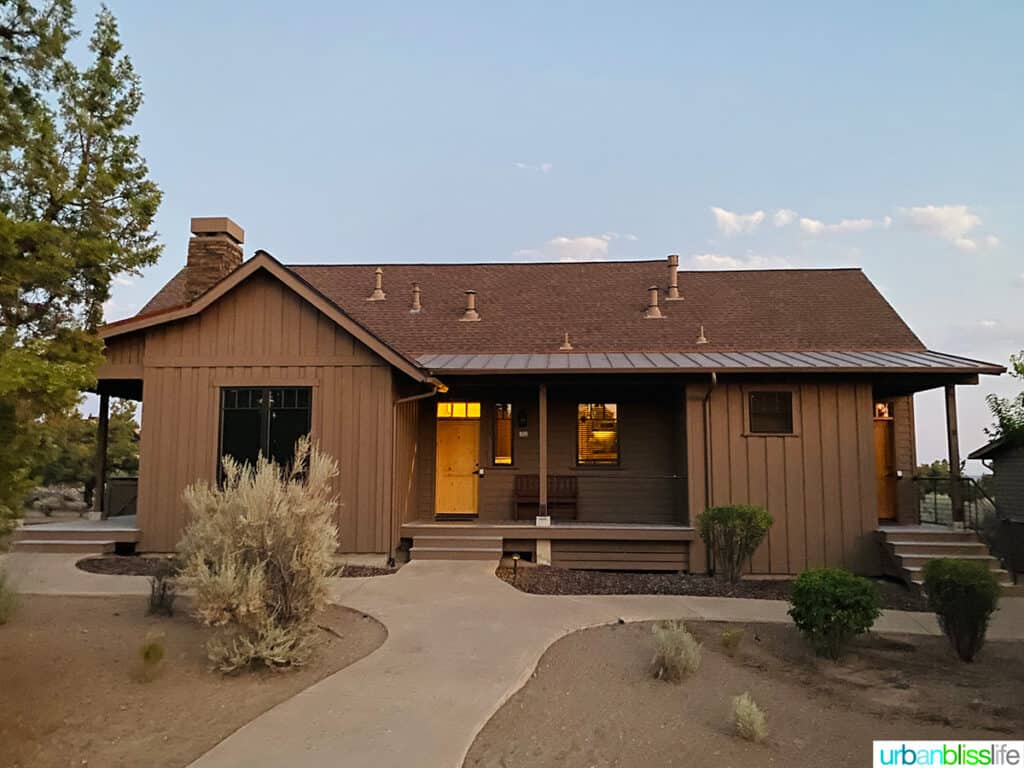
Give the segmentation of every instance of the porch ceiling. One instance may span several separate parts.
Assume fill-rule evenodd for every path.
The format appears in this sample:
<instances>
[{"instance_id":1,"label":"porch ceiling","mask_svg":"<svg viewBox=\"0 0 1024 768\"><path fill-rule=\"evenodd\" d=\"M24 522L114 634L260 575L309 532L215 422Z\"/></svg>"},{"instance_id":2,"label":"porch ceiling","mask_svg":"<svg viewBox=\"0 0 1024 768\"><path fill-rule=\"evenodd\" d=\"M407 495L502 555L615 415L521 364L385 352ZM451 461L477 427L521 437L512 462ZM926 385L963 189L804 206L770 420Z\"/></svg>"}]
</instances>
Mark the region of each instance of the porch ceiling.
<instances>
[{"instance_id":1,"label":"porch ceiling","mask_svg":"<svg viewBox=\"0 0 1024 768\"><path fill-rule=\"evenodd\" d=\"M417 364L436 373L464 373L595 372L709 372L740 371L744 372L915 373L942 374L1000 374L1006 370L1003 366L933 351L810 351L642 352L618 353L584 352L549 354L430 354L417 357Z\"/></svg>"}]
</instances>

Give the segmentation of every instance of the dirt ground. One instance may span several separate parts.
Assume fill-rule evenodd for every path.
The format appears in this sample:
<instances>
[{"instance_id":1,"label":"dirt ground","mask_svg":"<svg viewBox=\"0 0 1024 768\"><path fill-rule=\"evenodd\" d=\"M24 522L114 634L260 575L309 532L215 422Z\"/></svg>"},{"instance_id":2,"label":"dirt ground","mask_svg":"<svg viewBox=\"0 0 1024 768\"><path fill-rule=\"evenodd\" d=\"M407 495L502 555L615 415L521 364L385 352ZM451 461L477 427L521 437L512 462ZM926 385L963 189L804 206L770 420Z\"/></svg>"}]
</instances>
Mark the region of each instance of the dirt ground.
<instances>
[{"instance_id":1,"label":"dirt ground","mask_svg":"<svg viewBox=\"0 0 1024 768\"><path fill-rule=\"evenodd\" d=\"M661 594L789 600L794 581L786 579L763 580L746 578L735 586L708 576L673 573L654 573L611 571L575 570L546 566L527 566L518 568L515 574L512 568L500 567L497 571L498 577L523 591L536 594L565 595L606 594ZM875 579L883 599L883 608L912 611L928 611L926 600L917 589L911 590L900 583L885 579Z\"/></svg>"},{"instance_id":2,"label":"dirt ground","mask_svg":"<svg viewBox=\"0 0 1024 768\"><path fill-rule=\"evenodd\" d=\"M814 658L792 626L749 624L735 659L721 650L721 631L741 625L693 622L687 625L704 646L702 667L679 686L653 679L650 674L653 646L650 623L616 625L583 631L566 637L547 650L531 680L501 708L478 736L466 758L465 767L528 768L663 768L680 765L688 768L852 766L870 765L872 739L1013 738L1024 730L1024 643L989 642L973 665L958 662L942 638L864 636L839 664ZM733 735L731 698L747 691L766 712L769 734L764 744L751 744Z\"/></svg>"},{"instance_id":3,"label":"dirt ground","mask_svg":"<svg viewBox=\"0 0 1024 768\"><path fill-rule=\"evenodd\" d=\"M229 678L208 670L204 647L207 631L187 616L186 605L171 619L145 616L146 597L118 598L24 596L12 621L0 628L0 766L7 768L66 768L72 766L172 768L186 765L248 721L328 675L369 654L383 643L387 630L373 618L340 607L330 607L317 621L338 635L323 631L319 651L311 664L295 671L251 673ZM166 654L158 674L149 682L140 681L138 653L148 632L163 632Z\"/></svg>"}]
</instances>

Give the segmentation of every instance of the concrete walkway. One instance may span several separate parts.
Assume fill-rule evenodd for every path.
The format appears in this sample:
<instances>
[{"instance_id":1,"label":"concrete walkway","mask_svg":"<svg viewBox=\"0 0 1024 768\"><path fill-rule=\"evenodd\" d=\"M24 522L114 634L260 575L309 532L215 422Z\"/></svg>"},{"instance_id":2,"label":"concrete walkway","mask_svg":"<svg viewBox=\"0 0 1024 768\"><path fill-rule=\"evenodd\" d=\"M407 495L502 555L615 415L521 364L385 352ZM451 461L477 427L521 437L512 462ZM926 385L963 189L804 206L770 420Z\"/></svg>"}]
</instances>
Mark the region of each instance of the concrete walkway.
<instances>
[{"instance_id":1,"label":"concrete walkway","mask_svg":"<svg viewBox=\"0 0 1024 768\"><path fill-rule=\"evenodd\" d=\"M392 576L332 580L332 601L373 615L387 626L389 636L379 650L285 701L249 723L192 764L192 768L279 767L407 768L411 765L438 768L459 768L477 733L504 702L528 680L547 647L572 631L613 622L671 618L788 623L787 604L781 601L673 596L543 596L524 594L496 578L493 563L430 561L413 561ZM75 569L76 556L25 554L2 557L15 587L23 593L89 595L148 594L148 580L143 577L100 576ZM932 615L886 610L874 626L875 631L934 635L940 633ZM1004 598L989 630L989 639L1024 639L1024 598Z\"/></svg>"},{"instance_id":2,"label":"concrete walkway","mask_svg":"<svg viewBox=\"0 0 1024 768\"><path fill-rule=\"evenodd\" d=\"M313 768L344 765L348 768L406 768L411 765L439 768L459 768L474 738L499 707L529 679L545 649L569 632L622 619L629 621L669 618L787 622L787 603L776 601L664 596L540 596L524 594L496 579L492 563L413 561L393 576L338 580L332 590L335 602L375 615L390 631L385 644L370 656L320 682L246 725L197 761L191 768L265 767L291 765ZM934 619L926 614L887 611L875 626L877 631L938 634ZM989 637L1024 637L1024 600L1008 600Z\"/></svg>"}]
</instances>

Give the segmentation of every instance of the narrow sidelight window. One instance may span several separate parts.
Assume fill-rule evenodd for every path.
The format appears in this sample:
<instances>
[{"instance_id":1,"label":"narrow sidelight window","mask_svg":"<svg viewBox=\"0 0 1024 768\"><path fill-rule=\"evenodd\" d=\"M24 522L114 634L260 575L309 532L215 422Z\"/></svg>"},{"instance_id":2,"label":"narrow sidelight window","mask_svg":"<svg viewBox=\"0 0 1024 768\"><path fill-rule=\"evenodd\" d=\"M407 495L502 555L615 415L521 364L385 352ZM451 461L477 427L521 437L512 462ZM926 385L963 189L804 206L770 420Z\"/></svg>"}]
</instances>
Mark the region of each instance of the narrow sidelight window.
<instances>
[{"instance_id":1,"label":"narrow sidelight window","mask_svg":"<svg viewBox=\"0 0 1024 768\"><path fill-rule=\"evenodd\" d=\"M786 391L755 391L749 393L749 431L753 434L793 434L793 399L792 392Z\"/></svg>"},{"instance_id":2,"label":"narrow sidelight window","mask_svg":"<svg viewBox=\"0 0 1024 768\"><path fill-rule=\"evenodd\" d=\"M311 430L311 387L255 388L222 388L221 393L221 429L219 458L228 455L242 463L255 464L260 453L279 464L286 465L292 458L296 441Z\"/></svg>"},{"instance_id":3,"label":"narrow sidelight window","mask_svg":"<svg viewBox=\"0 0 1024 768\"><path fill-rule=\"evenodd\" d=\"M582 465L613 465L619 463L617 404L605 403L601 404L578 404L578 451L577 464Z\"/></svg>"},{"instance_id":4,"label":"narrow sidelight window","mask_svg":"<svg viewBox=\"0 0 1024 768\"><path fill-rule=\"evenodd\" d=\"M493 465L512 465L513 459L512 405L508 403L496 403L494 409L493 440Z\"/></svg>"}]
</instances>

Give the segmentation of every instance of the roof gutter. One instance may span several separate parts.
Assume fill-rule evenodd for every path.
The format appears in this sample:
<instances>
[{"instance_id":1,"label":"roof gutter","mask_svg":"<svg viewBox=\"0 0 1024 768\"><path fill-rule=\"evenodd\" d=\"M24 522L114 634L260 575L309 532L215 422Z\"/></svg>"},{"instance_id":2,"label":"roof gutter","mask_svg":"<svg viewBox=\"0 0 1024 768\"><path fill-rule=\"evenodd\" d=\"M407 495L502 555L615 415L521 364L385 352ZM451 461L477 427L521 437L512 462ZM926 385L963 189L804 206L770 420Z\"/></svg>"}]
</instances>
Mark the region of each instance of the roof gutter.
<instances>
[{"instance_id":1,"label":"roof gutter","mask_svg":"<svg viewBox=\"0 0 1024 768\"><path fill-rule=\"evenodd\" d=\"M392 568L395 563L394 519L395 515L397 478L393 475L397 472L397 454L398 442L397 438L398 412L398 407L403 404L430 398L448 391L448 387L438 380L431 377L429 380L431 388L429 391L393 400L392 423L392 447L393 459L392 496L388 522L387 565ZM410 468L410 479L417 459L418 439L413 451L412 464Z\"/></svg>"},{"instance_id":2,"label":"roof gutter","mask_svg":"<svg viewBox=\"0 0 1024 768\"><path fill-rule=\"evenodd\" d=\"M706 508L711 506L712 466L711 419L710 398L718 383L717 372L711 371L708 388L703 399L704 460L704 495ZM709 573L714 574L714 565L710 545L705 542L705 561L708 566Z\"/></svg>"}]
</instances>

